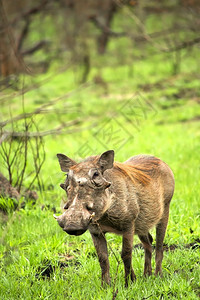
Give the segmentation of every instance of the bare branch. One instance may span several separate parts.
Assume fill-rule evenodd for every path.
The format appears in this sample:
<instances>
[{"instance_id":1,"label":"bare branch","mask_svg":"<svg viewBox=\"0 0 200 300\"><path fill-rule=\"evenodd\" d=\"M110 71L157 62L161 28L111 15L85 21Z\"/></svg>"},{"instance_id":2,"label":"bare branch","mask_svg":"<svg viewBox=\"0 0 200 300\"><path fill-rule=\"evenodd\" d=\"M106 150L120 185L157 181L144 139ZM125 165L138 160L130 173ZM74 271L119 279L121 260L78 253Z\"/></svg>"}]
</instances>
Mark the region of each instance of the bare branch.
<instances>
[{"instance_id":1,"label":"bare branch","mask_svg":"<svg viewBox=\"0 0 200 300\"><path fill-rule=\"evenodd\" d=\"M23 56L28 55L30 55L44 47L48 44L49 44L49 42L45 40L41 40L43 41L40 41L32 47L21 52L21 53Z\"/></svg>"},{"instance_id":2,"label":"bare branch","mask_svg":"<svg viewBox=\"0 0 200 300\"><path fill-rule=\"evenodd\" d=\"M6 132L2 132L4 133L1 133L0 140L0 146L10 135L10 134Z\"/></svg>"},{"instance_id":3,"label":"bare branch","mask_svg":"<svg viewBox=\"0 0 200 300\"><path fill-rule=\"evenodd\" d=\"M24 40L26 37L29 31L30 23L30 21L28 17L25 21L25 24L20 36L16 44L16 48L19 53L21 49L23 44Z\"/></svg>"},{"instance_id":4,"label":"bare branch","mask_svg":"<svg viewBox=\"0 0 200 300\"><path fill-rule=\"evenodd\" d=\"M110 36L115 37L123 37L128 35L128 33L124 32L115 32L113 31L100 20L95 16L93 17L94 16L90 17L90 19L96 27L100 29L103 33L105 33Z\"/></svg>"},{"instance_id":5,"label":"bare branch","mask_svg":"<svg viewBox=\"0 0 200 300\"><path fill-rule=\"evenodd\" d=\"M40 132L31 132L27 131L23 132L9 131L3 131L3 135L5 135L7 139L8 137L17 138L23 138L21 137L30 138L43 137L48 135L52 135L61 134L64 132L67 133L71 133L76 132L81 130L82 131L86 129L86 128L81 129L79 128L64 131L65 128L69 128L70 126L74 126L80 124L81 122L81 120L76 120L66 123L63 124L54 129ZM93 127L94 125L93 123L89 128ZM88 130L88 127L87 128ZM4 140L5 142L5 139Z\"/></svg>"},{"instance_id":6,"label":"bare branch","mask_svg":"<svg viewBox=\"0 0 200 300\"><path fill-rule=\"evenodd\" d=\"M8 124L12 123L14 121L18 121L25 118L28 118L34 115L41 114L45 108L52 106L60 101L64 99L66 99L73 95L75 93L82 89L82 88L87 87L91 85L92 84L88 82L81 85L76 89L69 92L59 97L58 97L53 100L49 101L46 103L35 109L33 112L29 113L24 113L20 114L17 116L9 119L2 122L0 122L0 127L2 128ZM23 90L21 93L23 94ZM3 133L5 133L4 131Z\"/></svg>"},{"instance_id":7,"label":"bare branch","mask_svg":"<svg viewBox=\"0 0 200 300\"><path fill-rule=\"evenodd\" d=\"M31 140L30 142L30 146L32 151L32 155L34 159L35 173L35 175L28 188L28 190L30 190L32 186L36 179L37 179L38 185L40 189L41 190L42 190L42 186L39 174L40 174L41 169L45 161L45 156L46 158L45 152L43 139L40 137L36 137L35 142L35 144L32 144ZM36 122L33 121L36 128L39 132L39 128L37 126Z\"/></svg>"},{"instance_id":8,"label":"bare branch","mask_svg":"<svg viewBox=\"0 0 200 300\"><path fill-rule=\"evenodd\" d=\"M164 50L164 52L171 52L180 50L186 48L190 47L196 44L200 43L200 37L194 39L193 40L187 41L186 41L174 47Z\"/></svg>"}]
</instances>

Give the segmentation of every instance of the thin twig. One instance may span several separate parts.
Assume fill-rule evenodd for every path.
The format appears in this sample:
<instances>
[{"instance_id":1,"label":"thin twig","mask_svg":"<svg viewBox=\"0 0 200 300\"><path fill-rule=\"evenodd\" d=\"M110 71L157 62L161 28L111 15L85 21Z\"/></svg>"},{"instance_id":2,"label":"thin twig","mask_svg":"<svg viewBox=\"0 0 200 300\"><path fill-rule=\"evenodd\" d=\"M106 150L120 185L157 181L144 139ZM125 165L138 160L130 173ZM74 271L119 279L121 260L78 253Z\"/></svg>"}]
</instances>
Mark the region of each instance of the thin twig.
<instances>
[{"instance_id":1,"label":"thin twig","mask_svg":"<svg viewBox=\"0 0 200 300\"><path fill-rule=\"evenodd\" d=\"M45 40L42 40L40 41L30 48L27 49L22 51L21 53L23 55L21 56L30 55L44 47L49 44L49 41Z\"/></svg>"},{"instance_id":2,"label":"thin twig","mask_svg":"<svg viewBox=\"0 0 200 300\"><path fill-rule=\"evenodd\" d=\"M26 168L27 166L27 161L28 145L28 140L27 136L25 136L24 145L24 158L23 163L24 161L21 173L19 177L20 178L19 183L17 189L19 193L20 193L20 192L22 185ZM24 124L25 132L28 132L29 128L29 124L27 123L27 119L25 117L24 120ZM22 104L23 112L25 115L25 109L24 96L24 92L22 95ZM24 77L23 75L22 90L24 89Z\"/></svg>"},{"instance_id":3,"label":"thin twig","mask_svg":"<svg viewBox=\"0 0 200 300\"><path fill-rule=\"evenodd\" d=\"M180 50L186 48L190 47L196 44L200 43L200 37L198 37L192 40L186 41L185 41L182 43L178 45L177 45L174 47L164 50L164 52L171 52Z\"/></svg>"},{"instance_id":4,"label":"thin twig","mask_svg":"<svg viewBox=\"0 0 200 300\"><path fill-rule=\"evenodd\" d=\"M56 104L60 101L64 99L66 99L70 97L74 94L81 90L82 89L86 87L92 86L91 85L90 81L81 85L76 89L69 92L52 100L48 101L48 103L46 103L35 109L33 112L29 113L25 113L25 112L14 117L10 119L6 120L2 122L0 122L0 127L3 127L10 123L14 122L12 121L17 121L26 118L28 118L34 115L40 114L43 110L45 108L52 106ZM23 90L21 94L21 95L24 94Z\"/></svg>"},{"instance_id":5,"label":"thin twig","mask_svg":"<svg viewBox=\"0 0 200 300\"><path fill-rule=\"evenodd\" d=\"M30 19L28 18L25 19L25 24L20 36L16 44L17 51L20 52L25 38L27 35L29 31L30 25Z\"/></svg>"}]
</instances>

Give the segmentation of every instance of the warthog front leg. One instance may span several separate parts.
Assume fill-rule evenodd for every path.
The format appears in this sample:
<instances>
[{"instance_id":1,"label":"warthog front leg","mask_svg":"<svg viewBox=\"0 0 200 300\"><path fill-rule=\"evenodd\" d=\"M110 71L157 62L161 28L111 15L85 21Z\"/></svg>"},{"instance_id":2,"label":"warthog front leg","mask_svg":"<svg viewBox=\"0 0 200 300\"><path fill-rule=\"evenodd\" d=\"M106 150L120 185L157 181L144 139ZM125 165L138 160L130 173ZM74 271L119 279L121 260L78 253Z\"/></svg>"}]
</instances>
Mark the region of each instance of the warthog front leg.
<instances>
[{"instance_id":1,"label":"warthog front leg","mask_svg":"<svg viewBox=\"0 0 200 300\"><path fill-rule=\"evenodd\" d=\"M103 287L104 283L109 284L110 284L109 264L108 256L107 243L104 235L103 234L97 235L91 234L93 241L94 245L96 249L100 265L102 273L102 279L101 284Z\"/></svg>"},{"instance_id":2,"label":"warthog front leg","mask_svg":"<svg viewBox=\"0 0 200 300\"><path fill-rule=\"evenodd\" d=\"M130 232L127 232L123 234L122 252L121 255L124 265L125 273L125 285L127 288L129 277L130 277L133 282L136 278L135 274L132 267L132 257L133 239L133 231Z\"/></svg>"}]
</instances>

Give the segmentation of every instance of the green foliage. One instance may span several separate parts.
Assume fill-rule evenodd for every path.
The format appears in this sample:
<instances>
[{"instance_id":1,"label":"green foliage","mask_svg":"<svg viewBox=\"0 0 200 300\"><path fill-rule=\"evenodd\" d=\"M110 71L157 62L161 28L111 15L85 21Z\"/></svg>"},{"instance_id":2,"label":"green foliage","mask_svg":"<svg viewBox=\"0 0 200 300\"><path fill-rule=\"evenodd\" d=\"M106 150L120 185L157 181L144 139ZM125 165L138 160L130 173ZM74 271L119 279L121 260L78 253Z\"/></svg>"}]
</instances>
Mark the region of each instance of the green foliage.
<instances>
[{"instance_id":1,"label":"green foliage","mask_svg":"<svg viewBox=\"0 0 200 300\"><path fill-rule=\"evenodd\" d=\"M17 207L18 206L18 202L17 200L13 198L14 199L10 198L5 198L1 196L0 199L0 211L2 211L6 213L10 213L14 211Z\"/></svg>"}]
</instances>

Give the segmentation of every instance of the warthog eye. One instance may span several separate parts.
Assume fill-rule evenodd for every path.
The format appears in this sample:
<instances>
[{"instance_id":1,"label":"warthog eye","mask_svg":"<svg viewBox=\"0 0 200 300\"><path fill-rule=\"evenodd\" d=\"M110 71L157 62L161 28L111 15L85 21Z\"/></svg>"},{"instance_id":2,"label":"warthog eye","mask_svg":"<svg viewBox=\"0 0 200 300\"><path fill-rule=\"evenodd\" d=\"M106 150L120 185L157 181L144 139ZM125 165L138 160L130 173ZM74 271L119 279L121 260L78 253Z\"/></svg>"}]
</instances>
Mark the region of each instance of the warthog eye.
<instances>
[{"instance_id":1,"label":"warthog eye","mask_svg":"<svg viewBox=\"0 0 200 300\"><path fill-rule=\"evenodd\" d=\"M101 187L103 183L103 179L100 172L98 172L100 171L96 169L92 169L89 171L89 175L91 179L92 184L96 187Z\"/></svg>"},{"instance_id":2,"label":"warthog eye","mask_svg":"<svg viewBox=\"0 0 200 300\"><path fill-rule=\"evenodd\" d=\"M95 177L99 176L99 172L97 171L95 171L93 175L92 179L97 178Z\"/></svg>"}]
</instances>

